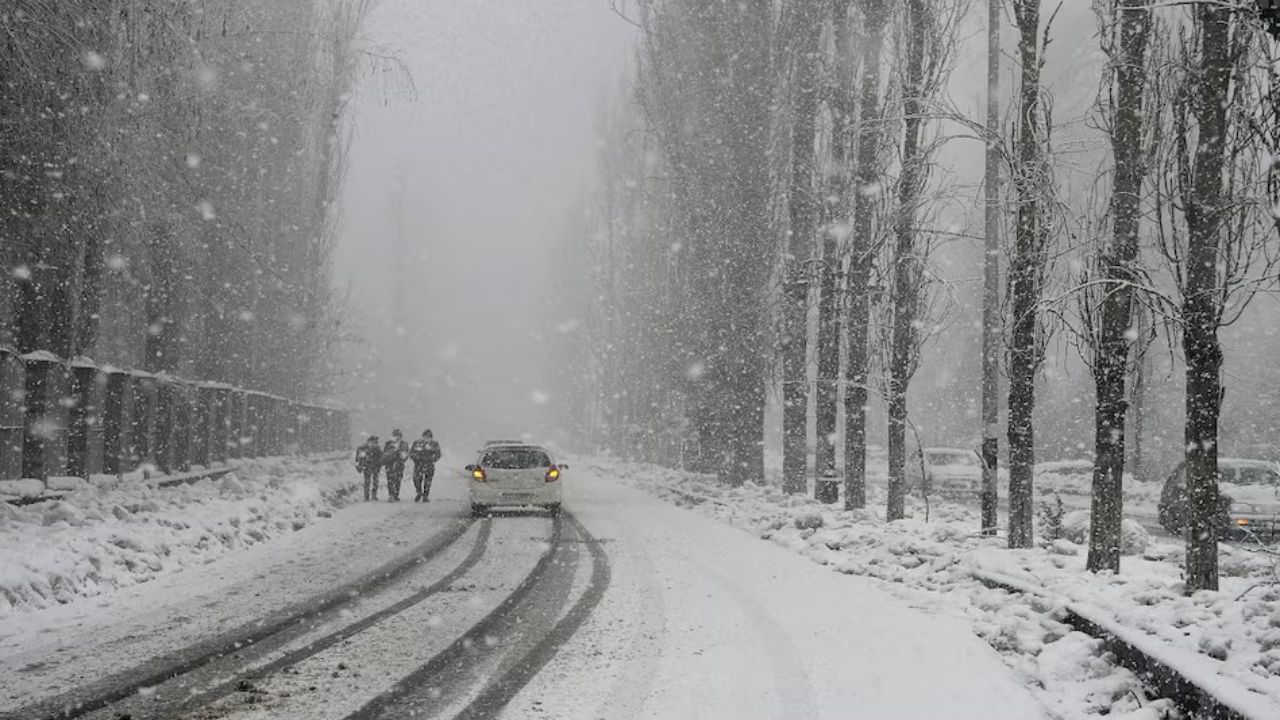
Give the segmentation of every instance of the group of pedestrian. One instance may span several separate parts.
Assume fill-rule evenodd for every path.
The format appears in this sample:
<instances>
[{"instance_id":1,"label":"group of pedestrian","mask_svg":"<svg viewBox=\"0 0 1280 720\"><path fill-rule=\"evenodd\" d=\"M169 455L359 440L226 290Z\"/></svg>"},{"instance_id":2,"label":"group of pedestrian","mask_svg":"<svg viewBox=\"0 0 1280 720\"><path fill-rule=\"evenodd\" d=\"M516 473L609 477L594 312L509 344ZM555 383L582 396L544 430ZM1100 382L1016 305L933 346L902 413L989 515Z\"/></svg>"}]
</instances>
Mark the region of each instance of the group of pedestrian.
<instances>
[{"instance_id":1,"label":"group of pedestrian","mask_svg":"<svg viewBox=\"0 0 1280 720\"><path fill-rule=\"evenodd\" d=\"M414 502L428 502L436 464L441 456L441 450L430 429L424 430L422 436L411 444L406 443L399 429L395 429L385 445L381 445L378 436L371 436L356 450L355 463L357 470L362 473L364 482L364 497L366 501L378 499L379 475L385 467L387 483L388 502L398 502L400 498L400 489L407 462L413 461Z\"/></svg>"}]
</instances>

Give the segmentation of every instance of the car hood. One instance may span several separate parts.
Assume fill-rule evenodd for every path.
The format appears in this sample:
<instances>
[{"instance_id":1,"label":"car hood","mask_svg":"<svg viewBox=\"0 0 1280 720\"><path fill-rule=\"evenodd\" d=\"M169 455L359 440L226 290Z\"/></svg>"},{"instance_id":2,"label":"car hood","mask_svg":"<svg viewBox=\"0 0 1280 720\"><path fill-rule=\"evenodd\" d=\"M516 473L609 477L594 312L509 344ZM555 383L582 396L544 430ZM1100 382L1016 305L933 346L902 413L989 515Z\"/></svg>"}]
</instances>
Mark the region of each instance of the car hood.
<instances>
[{"instance_id":1,"label":"car hood","mask_svg":"<svg viewBox=\"0 0 1280 720\"><path fill-rule=\"evenodd\" d=\"M1254 506L1255 510L1262 513L1280 513L1280 498L1276 497L1277 488L1272 486L1256 485L1239 485L1228 483L1221 483L1219 489L1222 496L1229 498L1233 504L1245 504Z\"/></svg>"}]
</instances>

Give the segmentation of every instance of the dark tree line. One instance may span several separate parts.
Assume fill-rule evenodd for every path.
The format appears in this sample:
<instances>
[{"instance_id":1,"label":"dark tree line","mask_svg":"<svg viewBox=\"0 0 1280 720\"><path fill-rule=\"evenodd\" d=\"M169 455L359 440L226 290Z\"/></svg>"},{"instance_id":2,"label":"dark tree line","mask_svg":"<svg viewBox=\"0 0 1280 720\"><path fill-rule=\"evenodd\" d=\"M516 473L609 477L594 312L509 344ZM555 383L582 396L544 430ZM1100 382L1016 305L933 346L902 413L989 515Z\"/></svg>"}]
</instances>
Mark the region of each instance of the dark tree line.
<instances>
[{"instance_id":1,"label":"dark tree line","mask_svg":"<svg viewBox=\"0 0 1280 720\"><path fill-rule=\"evenodd\" d=\"M373 5L371 0L327 0L311 3L133 0L14 0L0 10L0 78L4 98L0 111L0 341L26 352L43 349L65 358L88 356L101 363L225 382L302 398L327 390L333 379L331 347L340 335L341 312L332 294L329 267L335 235L333 203L342 180L344 157L342 115L359 61L357 30Z\"/></svg>"},{"instance_id":2,"label":"dark tree line","mask_svg":"<svg viewBox=\"0 0 1280 720\"><path fill-rule=\"evenodd\" d=\"M632 457L715 472L731 482L758 480L765 437L780 437L784 491L813 491L833 503L838 483L847 509L866 505L867 443L882 418L888 447L887 519L904 516L913 421L910 386L954 288L939 287L933 254L956 234L943 229L985 214L988 309L980 338L988 356L1003 348L1004 408L996 402L999 379L948 390L957 405L975 407L969 442L996 458L996 411L1004 409L1009 475L1007 541L1014 548L1034 545L1035 469L1044 425L1057 430L1062 400L1045 391L1044 367L1063 330L1093 377L1092 452L1095 464L1089 568L1118 571L1124 476L1138 457L1148 395L1182 407L1182 434L1168 453L1185 457L1193 518L1188 535L1188 590L1215 587L1223 348L1218 332L1238 319L1257 291L1277 283L1276 164L1280 124L1270 10L1248 1L1155 5L1137 0L1094 2L1095 26L1060 39L1055 26L1060 8L1034 0L993 0L971 8L964 2L638 0L614 5L637 22L641 44L630 102L603 114L600 181L565 247L585 258L593 282L574 297L589 297L572 385L598 445ZM1075 80L1090 85L1089 139L1072 150L1099 163L1088 192L1062 178L1079 165L1056 146L1054 42L1078 46L1085 34L1096 39L1101 77ZM947 104L955 48L985 16L989 50L988 115L984 124ZM989 164L984 183L956 192L948 183L957 169L939 164L944 143L980 140ZM1167 371L1185 373L1181 390L1151 388L1154 340L1168 348ZM776 393L781 423L776 435L761 422L767 391ZM993 530L997 495L984 491L984 532ZM999 96L1001 64L1012 71L1007 95ZM1001 34L1012 39L1012 54L1001 56Z\"/></svg>"},{"instance_id":3,"label":"dark tree line","mask_svg":"<svg viewBox=\"0 0 1280 720\"><path fill-rule=\"evenodd\" d=\"M806 490L807 409L816 404L817 475L837 478L837 419L842 406L846 423L843 447L847 506L865 504L865 409L870 398L897 394L895 424L905 428L905 394L929 320L926 263L936 233L924 226L941 88L949 71L960 3L898 5L871 0L820 3L765 0L743 3L666 0L628 4L642 30L632 103L606 114L600 183L575 241L591 262L598 303L585 322L595 398L587 415L599 418L600 443L627 454L716 473L732 483L762 479L766 391L780 386L783 406L784 484L789 493ZM892 357L871 343L896 323ZM893 365L894 380L872 376L872 369ZM905 309L890 320L890 296Z\"/></svg>"}]
</instances>

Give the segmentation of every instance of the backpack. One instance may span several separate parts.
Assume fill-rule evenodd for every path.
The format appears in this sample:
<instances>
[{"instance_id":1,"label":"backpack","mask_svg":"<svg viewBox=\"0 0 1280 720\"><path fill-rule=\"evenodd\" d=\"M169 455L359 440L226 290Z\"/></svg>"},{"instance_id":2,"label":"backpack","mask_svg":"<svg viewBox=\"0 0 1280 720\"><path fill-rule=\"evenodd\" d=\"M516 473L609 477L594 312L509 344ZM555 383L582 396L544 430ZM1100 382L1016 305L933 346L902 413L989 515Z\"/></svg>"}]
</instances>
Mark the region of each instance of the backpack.
<instances>
[{"instance_id":1,"label":"backpack","mask_svg":"<svg viewBox=\"0 0 1280 720\"><path fill-rule=\"evenodd\" d=\"M363 445L358 448L355 461L357 469L364 471L370 463L371 448L367 445Z\"/></svg>"}]
</instances>

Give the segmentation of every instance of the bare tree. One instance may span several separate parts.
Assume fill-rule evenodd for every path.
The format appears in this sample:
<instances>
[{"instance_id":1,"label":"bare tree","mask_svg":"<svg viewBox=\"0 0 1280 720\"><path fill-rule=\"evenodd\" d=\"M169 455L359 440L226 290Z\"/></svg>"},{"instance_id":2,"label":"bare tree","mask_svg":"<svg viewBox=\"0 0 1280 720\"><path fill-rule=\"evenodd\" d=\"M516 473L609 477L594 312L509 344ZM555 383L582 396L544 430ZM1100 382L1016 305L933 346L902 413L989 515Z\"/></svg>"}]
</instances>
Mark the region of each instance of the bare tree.
<instances>
[{"instance_id":1,"label":"bare tree","mask_svg":"<svg viewBox=\"0 0 1280 720\"><path fill-rule=\"evenodd\" d=\"M1181 301L1176 315L1185 365L1185 454L1188 507L1186 530L1186 592L1218 588L1217 541L1221 529L1222 502L1218 490L1219 421L1224 390L1221 377L1223 353L1217 330L1235 321L1259 289L1274 285L1278 248L1270 191L1275 185L1275 167L1258 169L1257 157L1274 157L1278 149L1274 132L1275 86L1265 51L1269 46L1253 16L1223 3L1200 3L1169 21L1177 33L1162 90L1162 127L1169 131L1160 138L1157 185L1157 241L1168 263Z\"/></svg>"},{"instance_id":2,"label":"bare tree","mask_svg":"<svg viewBox=\"0 0 1280 720\"><path fill-rule=\"evenodd\" d=\"M852 229L847 280L848 303L845 316L845 334L848 341L845 402L845 457L844 461L845 507L851 509L864 507L866 500L866 428L870 357L868 342L871 317L871 300L869 290L877 244L876 212L879 200L883 167L878 158L882 139L883 98L881 85L884 39L890 18L890 9L884 0L862 0L860 7L864 32L861 60L861 87L859 93L859 118L856 130L856 165Z\"/></svg>"},{"instance_id":3,"label":"bare tree","mask_svg":"<svg viewBox=\"0 0 1280 720\"><path fill-rule=\"evenodd\" d=\"M904 66L901 72L902 133L900 155L901 170L897 183L893 220L892 283L892 328L887 395L888 409L888 519L900 518L904 515L906 440L908 418L907 389L919 363L919 346L925 334L920 328L931 319L927 315L925 266L932 246L927 233L920 229L921 206L928 202L922 196L929 179L930 159L941 143L929 143L924 134L929 117L939 117L935 101L950 72L954 55L955 28L967 9L963 2L931 2L908 0L904 26Z\"/></svg>"},{"instance_id":4,"label":"bare tree","mask_svg":"<svg viewBox=\"0 0 1280 720\"><path fill-rule=\"evenodd\" d=\"M844 245L851 223L853 177L855 169L852 159L858 97L855 89L862 69L857 52L859 34L856 25L859 15L854 10L854 0L833 0L833 69L826 92L831 119L831 134L828 151L830 172L825 187L827 201L820 263L817 313L815 413L815 494L818 489L817 480L836 477L836 437L839 409L840 352L844 281L847 270L844 260Z\"/></svg>"},{"instance_id":5,"label":"bare tree","mask_svg":"<svg viewBox=\"0 0 1280 720\"><path fill-rule=\"evenodd\" d=\"M1100 103L1109 127L1114 165L1109 213L1112 229L1112 241L1098 251L1096 276L1101 281L1096 339L1091 366L1095 383L1095 456L1087 569L1116 572L1120 569L1121 524L1123 507L1123 477L1126 454L1127 375L1130 369L1131 347L1136 343L1134 299L1138 282L1140 199L1146 173L1144 150L1144 105L1147 75L1146 50L1151 29L1150 10L1144 0L1117 0L1098 8L1103 49L1111 59Z\"/></svg>"},{"instance_id":6,"label":"bare tree","mask_svg":"<svg viewBox=\"0 0 1280 720\"><path fill-rule=\"evenodd\" d=\"M982 361L983 481L980 500L981 510L981 533L994 536L998 525L999 391L999 363L1001 328L999 287L1000 169L1002 162L1000 151L1000 102L999 91L1000 37L1003 25L1001 14L1001 0L987 0L987 82L984 172L984 268Z\"/></svg>"},{"instance_id":7,"label":"bare tree","mask_svg":"<svg viewBox=\"0 0 1280 720\"><path fill-rule=\"evenodd\" d=\"M824 7L810 2L794 4L795 23L794 118L792 128L792 171L789 192L790 227L784 269L784 301L781 346L783 357L783 490L789 494L805 491L807 408L811 395L806 366L807 317L812 260L815 253L821 209L816 183L816 153Z\"/></svg>"},{"instance_id":8,"label":"bare tree","mask_svg":"<svg viewBox=\"0 0 1280 720\"><path fill-rule=\"evenodd\" d=\"M1047 123L1040 77L1043 59L1040 35L1040 0L1011 0L1018 37L1020 84L1017 106L1018 122L1012 176L1017 206L1017 219L1009 263L1008 299L1012 316L1009 337L1009 403L1008 434L1010 473L1009 498L1009 547L1029 548L1033 541L1033 488L1035 381L1043 356L1038 307L1041 299L1050 233L1049 204L1049 176L1046 163Z\"/></svg>"}]
</instances>

